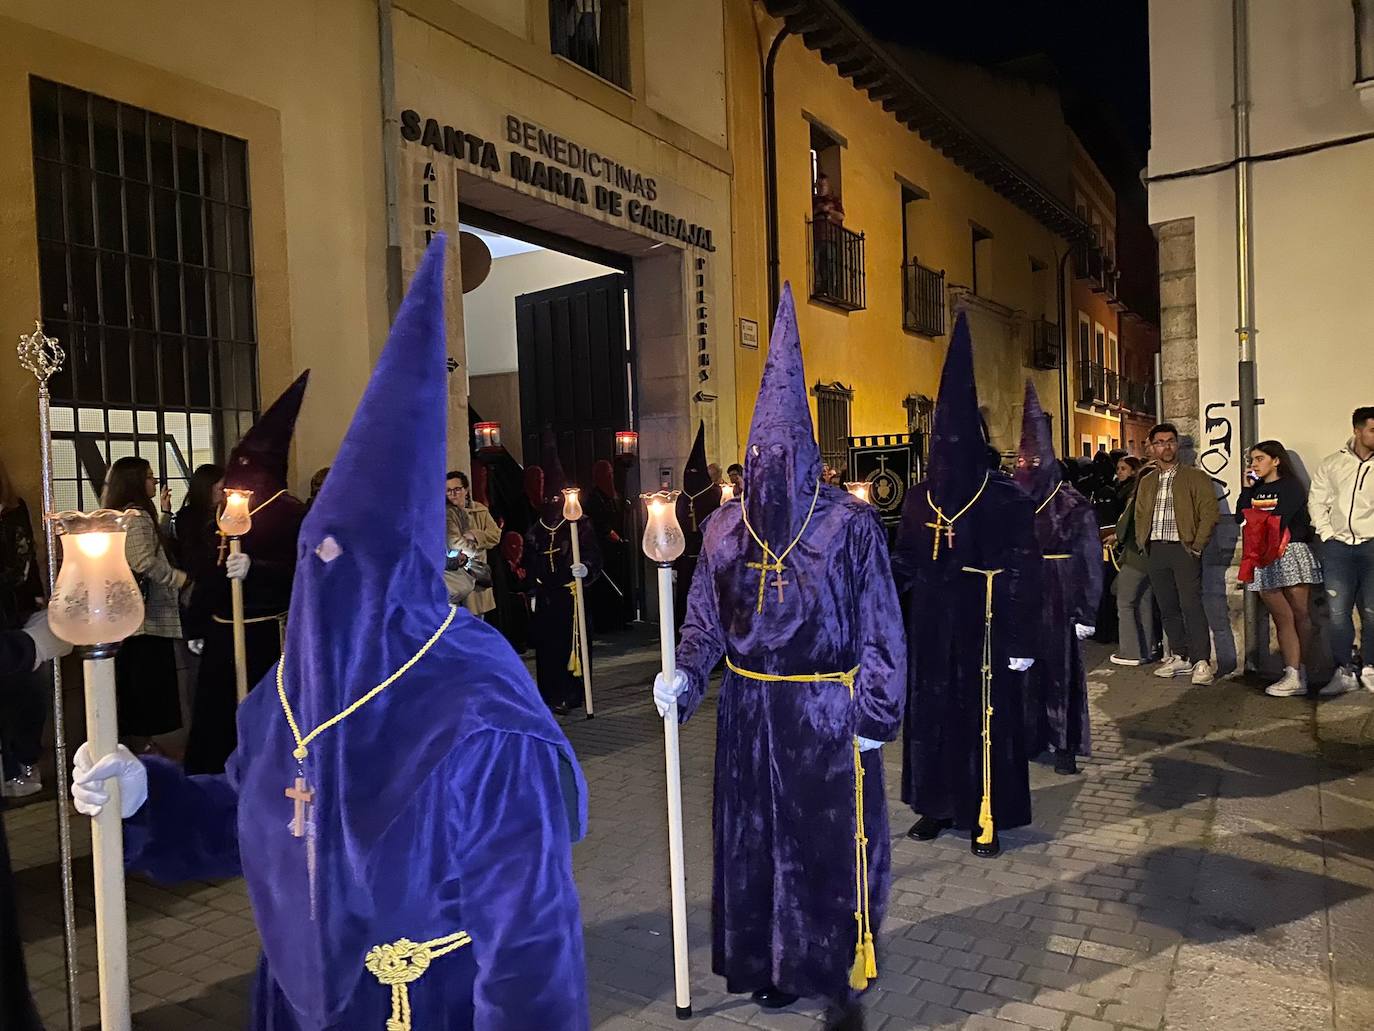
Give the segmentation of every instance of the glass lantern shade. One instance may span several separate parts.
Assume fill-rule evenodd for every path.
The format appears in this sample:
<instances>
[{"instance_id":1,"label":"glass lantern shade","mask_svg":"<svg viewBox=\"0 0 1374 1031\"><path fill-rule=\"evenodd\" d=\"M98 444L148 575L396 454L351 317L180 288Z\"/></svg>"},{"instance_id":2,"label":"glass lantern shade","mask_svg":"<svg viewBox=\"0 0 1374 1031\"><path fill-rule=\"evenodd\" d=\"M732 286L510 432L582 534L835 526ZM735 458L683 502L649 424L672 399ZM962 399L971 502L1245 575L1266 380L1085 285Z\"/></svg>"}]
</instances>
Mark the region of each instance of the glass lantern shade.
<instances>
[{"instance_id":1,"label":"glass lantern shade","mask_svg":"<svg viewBox=\"0 0 1374 1031\"><path fill-rule=\"evenodd\" d=\"M871 503L871 484L867 481L858 481L844 484L846 489L852 496L866 503Z\"/></svg>"},{"instance_id":2,"label":"glass lantern shade","mask_svg":"<svg viewBox=\"0 0 1374 1031\"><path fill-rule=\"evenodd\" d=\"M644 553L649 559L661 565L671 563L683 554L685 547L685 538L677 519L676 502L680 492L675 490L645 494L641 496L647 507L647 522L642 545Z\"/></svg>"},{"instance_id":3,"label":"glass lantern shade","mask_svg":"<svg viewBox=\"0 0 1374 1031\"><path fill-rule=\"evenodd\" d=\"M580 501L580 488L565 488L562 492L564 499L563 518L570 522L574 522L582 518L583 510Z\"/></svg>"},{"instance_id":4,"label":"glass lantern shade","mask_svg":"<svg viewBox=\"0 0 1374 1031\"><path fill-rule=\"evenodd\" d=\"M476 423L473 428L475 445L478 450L483 450L500 448L502 444L501 423L497 421L485 421Z\"/></svg>"},{"instance_id":5,"label":"glass lantern shade","mask_svg":"<svg viewBox=\"0 0 1374 1031\"><path fill-rule=\"evenodd\" d=\"M627 458L637 456L638 450L638 432L631 430L622 430L615 433L615 447L617 457Z\"/></svg>"},{"instance_id":6,"label":"glass lantern shade","mask_svg":"<svg viewBox=\"0 0 1374 1031\"><path fill-rule=\"evenodd\" d=\"M135 512L124 513L103 509L91 513L65 512L52 516L62 544L62 564L56 580L48 612L50 627L59 638L79 647L117 643L139 630L144 618L143 598L125 557L126 519L135 517Z\"/></svg>"},{"instance_id":7,"label":"glass lantern shade","mask_svg":"<svg viewBox=\"0 0 1374 1031\"><path fill-rule=\"evenodd\" d=\"M727 482L720 485L721 493L721 505L733 501L735 489L732 483Z\"/></svg>"},{"instance_id":8,"label":"glass lantern shade","mask_svg":"<svg viewBox=\"0 0 1374 1031\"><path fill-rule=\"evenodd\" d=\"M242 537L251 530L251 513L249 507L252 491L235 488L225 488L224 493L224 505L217 517L217 524L221 533L228 537Z\"/></svg>"}]
</instances>

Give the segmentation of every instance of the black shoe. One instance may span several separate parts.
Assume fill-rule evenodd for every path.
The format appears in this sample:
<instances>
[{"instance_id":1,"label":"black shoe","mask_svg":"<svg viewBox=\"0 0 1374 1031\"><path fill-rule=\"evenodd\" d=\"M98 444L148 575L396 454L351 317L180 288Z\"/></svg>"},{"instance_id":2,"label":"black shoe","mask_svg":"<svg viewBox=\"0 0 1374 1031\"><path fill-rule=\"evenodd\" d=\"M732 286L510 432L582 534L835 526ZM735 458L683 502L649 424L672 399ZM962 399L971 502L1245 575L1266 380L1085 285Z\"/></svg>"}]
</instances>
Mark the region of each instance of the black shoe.
<instances>
[{"instance_id":1,"label":"black shoe","mask_svg":"<svg viewBox=\"0 0 1374 1031\"><path fill-rule=\"evenodd\" d=\"M766 988L754 991L751 996L754 1002L764 1009L771 1010L779 1010L792 1005L798 1001L798 995L781 991L775 987L770 986Z\"/></svg>"},{"instance_id":2,"label":"black shoe","mask_svg":"<svg viewBox=\"0 0 1374 1031\"><path fill-rule=\"evenodd\" d=\"M563 704L553 705L552 709L553 713L558 716L565 716L569 714L570 710L569 706Z\"/></svg>"},{"instance_id":3,"label":"black shoe","mask_svg":"<svg viewBox=\"0 0 1374 1031\"><path fill-rule=\"evenodd\" d=\"M948 830L952 826L953 820L923 816L907 831L907 836L915 840L924 841L934 840L943 830Z\"/></svg>"},{"instance_id":4,"label":"black shoe","mask_svg":"<svg viewBox=\"0 0 1374 1031\"><path fill-rule=\"evenodd\" d=\"M999 836L994 832L991 842L986 844L980 843L978 839L981 832L976 827L972 834L971 849L972 854L981 858L992 858L998 856L1001 852Z\"/></svg>"},{"instance_id":5,"label":"black shoe","mask_svg":"<svg viewBox=\"0 0 1374 1031\"><path fill-rule=\"evenodd\" d=\"M864 1011L857 1002L845 1007L833 1006L827 1009L825 1017L825 1025L826 1031L865 1031Z\"/></svg>"},{"instance_id":6,"label":"black shoe","mask_svg":"<svg viewBox=\"0 0 1374 1031\"><path fill-rule=\"evenodd\" d=\"M1055 754L1055 762L1054 766L1056 774L1065 775L1073 775L1079 772L1073 752L1064 751L1057 751Z\"/></svg>"}]
</instances>

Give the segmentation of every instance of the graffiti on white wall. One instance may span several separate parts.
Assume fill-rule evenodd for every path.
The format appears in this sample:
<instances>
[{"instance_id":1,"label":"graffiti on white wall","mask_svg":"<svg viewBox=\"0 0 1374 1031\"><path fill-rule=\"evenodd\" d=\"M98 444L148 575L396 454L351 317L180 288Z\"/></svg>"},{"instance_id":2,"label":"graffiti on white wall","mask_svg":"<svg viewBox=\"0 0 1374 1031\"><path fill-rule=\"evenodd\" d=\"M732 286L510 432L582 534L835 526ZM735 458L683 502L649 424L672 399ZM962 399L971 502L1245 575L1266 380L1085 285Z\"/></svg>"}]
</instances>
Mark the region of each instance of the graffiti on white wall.
<instances>
[{"instance_id":1,"label":"graffiti on white wall","mask_svg":"<svg viewBox=\"0 0 1374 1031\"><path fill-rule=\"evenodd\" d=\"M1221 401L1207 404L1205 411L1204 432L1206 447L1201 453L1198 460L1199 466L1209 474L1219 491L1219 500L1230 498L1231 488L1226 474L1233 458L1233 423L1226 413L1227 405Z\"/></svg>"}]
</instances>

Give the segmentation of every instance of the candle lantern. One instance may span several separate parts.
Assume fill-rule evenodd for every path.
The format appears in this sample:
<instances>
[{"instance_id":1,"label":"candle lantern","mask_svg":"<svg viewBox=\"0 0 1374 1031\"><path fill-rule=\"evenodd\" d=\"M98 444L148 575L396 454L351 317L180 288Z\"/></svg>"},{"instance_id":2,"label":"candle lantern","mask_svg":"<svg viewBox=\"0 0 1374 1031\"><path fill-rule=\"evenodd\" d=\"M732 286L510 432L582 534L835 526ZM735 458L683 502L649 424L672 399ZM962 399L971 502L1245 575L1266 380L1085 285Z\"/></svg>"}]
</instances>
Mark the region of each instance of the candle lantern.
<instances>
[{"instance_id":1,"label":"candle lantern","mask_svg":"<svg viewBox=\"0 0 1374 1031\"><path fill-rule=\"evenodd\" d=\"M638 432L631 430L622 430L615 433L615 452L617 458L632 458L638 455Z\"/></svg>"},{"instance_id":2,"label":"candle lantern","mask_svg":"<svg viewBox=\"0 0 1374 1031\"><path fill-rule=\"evenodd\" d=\"M867 481L847 482L844 487L851 495L866 503L871 503L871 484Z\"/></svg>"},{"instance_id":3,"label":"candle lantern","mask_svg":"<svg viewBox=\"0 0 1374 1031\"><path fill-rule=\"evenodd\" d=\"M474 444L479 451L499 448L502 446L501 423L497 421L485 421L474 424Z\"/></svg>"},{"instance_id":4,"label":"candle lantern","mask_svg":"<svg viewBox=\"0 0 1374 1031\"><path fill-rule=\"evenodd\" d=\"M725 482L720 485L721 489L721 504L723 505L733 500L735 489L733 484L729 482Z\"/></svg>"},{"instance_id":5,"label":"candle lantern","mask_svg":"<svg viewBox=\"0 0 1374 1031\"><path fill-rule=\"evenodd\" d=\"M575 617L584 689L584 698L587 720L594 717L584 583L581 578L574 578ZM579 488L569 487L562 491L564 499L563 517L567 522L570 536L573 564L581 565L579 522L583 516Z\"/></svg>"},{"instance_id":6,"label":"candle lantern","mask_svg":"<svg viewBox=\"0 0 1374 1031\"><path fill-rule=\"evenodd\" d=\"M241 553L241 537L250 531L252 513L249 507L252 491L238 488L225 488L223 507L217 518L217 524L221 534L229 539L229 552L235 556ZM233 646L235 662L236 693L239 704L245 700L248 692L246 648L246 628L242 580L235 578L230 578Z\"/></svg>"},{"instance_id":7,"label":"candle lantern","mask_svg":"<svg viewBox=\"0 0 1374 1031\"><path fill-rule=\"evenodd\" d=\"M685 1020L692 1016L689 977L681 786L677 705L674 701L663 716L669 848L676 1015ZM685 537L677 519L676 506L679 490L664 490L640 496L647 508L647 523L642 544L644 554L658 566L658 594L662 677L671 685L675 676L675 623L673 581L673 563L685 551Z\"/></svg>"},{"instance_id":8,"label":"candle lantern","mask_svg":"<svg viewBox=\"0 0 1374 1031\"><path fill-rule=\"evenodd\" d=\"M62 545L63 562L55 583L49 609L49 622L54 634L82 648L87 728L87 747L93 764L116 750L119 737L116 702L114 656L121 641L138 630L144 619L144 602L125 557L126 518L136 518L140 513L100 510L92 513L64 512L53 517ZM118 782L107 782L110 800L92 822L92 846L101 1027L110 1031L129 1031L131 1025L121 807Z\"/></svg>"}]
</instances>

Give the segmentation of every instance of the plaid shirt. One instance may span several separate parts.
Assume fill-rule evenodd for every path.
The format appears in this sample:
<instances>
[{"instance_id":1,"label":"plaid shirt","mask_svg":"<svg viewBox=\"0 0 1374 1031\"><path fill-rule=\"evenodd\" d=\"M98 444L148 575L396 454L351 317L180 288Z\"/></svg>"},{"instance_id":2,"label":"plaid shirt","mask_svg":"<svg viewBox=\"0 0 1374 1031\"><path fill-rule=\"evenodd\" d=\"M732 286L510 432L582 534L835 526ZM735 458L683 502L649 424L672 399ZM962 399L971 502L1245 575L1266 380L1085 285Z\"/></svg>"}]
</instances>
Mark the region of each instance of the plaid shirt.
<instances>
[{"instance_id":1,"label":"plaid shirt","mask_svg":"<svg viewBox=\"0 0 1374 1031\"><path fill-rule=\"evenodd\" d=\"M1164 541L1179 542L1180 539L1174 504L1173 484L1178 469L1177 465L1159 474L1159 486L1152 515L1149 539L1153 541Z\"/></svg>"}]
</instances>

